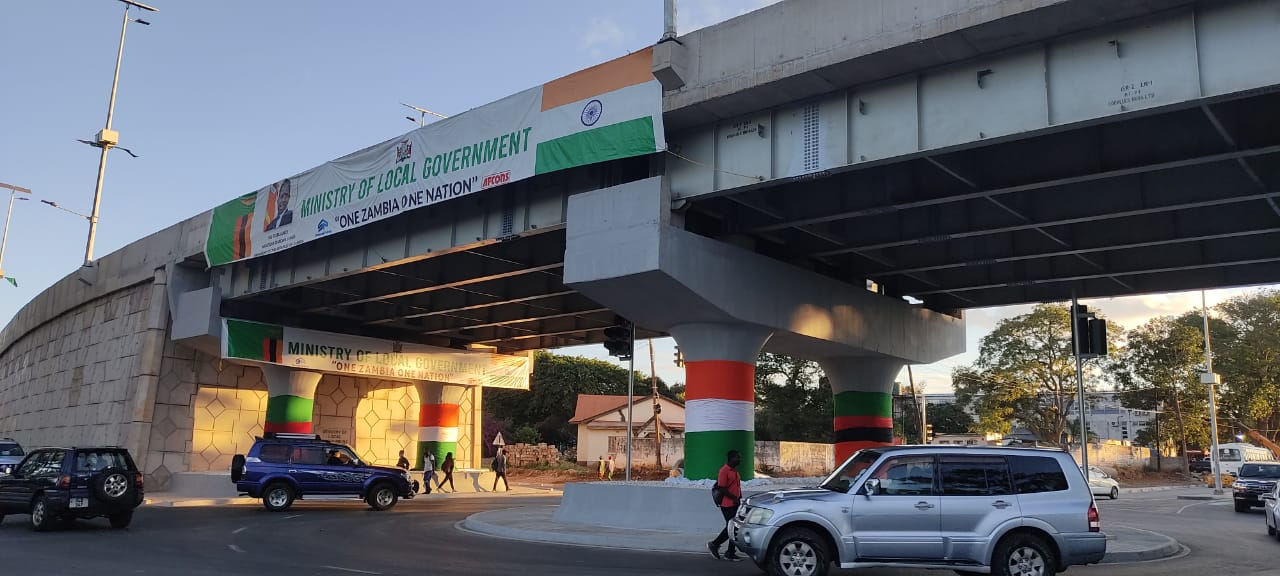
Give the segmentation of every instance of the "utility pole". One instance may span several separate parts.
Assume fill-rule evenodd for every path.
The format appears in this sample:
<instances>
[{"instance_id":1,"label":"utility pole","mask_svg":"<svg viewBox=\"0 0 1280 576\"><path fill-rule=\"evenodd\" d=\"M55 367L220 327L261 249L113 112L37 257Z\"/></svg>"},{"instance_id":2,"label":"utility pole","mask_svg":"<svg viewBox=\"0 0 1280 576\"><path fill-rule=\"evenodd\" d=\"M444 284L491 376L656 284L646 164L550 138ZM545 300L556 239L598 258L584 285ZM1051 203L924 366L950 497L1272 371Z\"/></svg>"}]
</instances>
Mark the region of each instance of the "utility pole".
<instances>
[{"instance_id":1,"label":"utility pole","mask_svg":"<svg viewBox=\"0 0 1280 576\"><path fill-rule=\"evenodd\" d=\"M660 416L661 408L659 399L658 386L656 378L655 357L654 359L653 339L649 339L649 350L651 370L652 406L654 425L655 451L656 466L660 470L662 469Z\"/></svg>"},{"instance_id":2,"label":"utility pole","mask_svg":"<svg viewBox=\"0 0 1280 576\"><path fill-rule=\"evenodd\" d=\"M1082 319L1078 313L1079 307L1075 291L1073 288L1071 303L1071 326L1075 364L1075 368L1078 397L1077 401L1078 405L1077 413L1079 418L1080 428L1081 465L1087 479L1089 469L1087 449L1088 442L1086 416L1085 418L1086 398L1083 385L1082 370L1082 348L1080 338L1080 329L1078 325Z\"/></svg>"},{"instance_id":3,"label":"utility pole","mask_svg":"<svg viewBox=\"0 0 1280 576\"><path fill-rule=\"evenodd\" d=\"M919 392L919 396L917 396L917 390L914 381L911 365L907 365L907 368L912 398L918 403L918 407L920 423L920 434L921 444L928 444L927 433L927 423L926 404L924 390L922 385Z\"/></svg>"},{"instance_id":4,"label":"utility pole","mask_svg":"<svg viewBox=\"0 0 1280 576\"><path fill-rule=\"evenodd\" d=\"M632 447L634 435L633 421L634 407L635 362L634 357L635 327L634 323L630 323L630 345L628 380L628 400L627 405L628 409L627 418L627 439L626 470L625 479L630 482L632 474Z\"/></svg>"},{"instance_id":5,"label":"utility pole","mask_svg":"<svg viewBox=\"0 0 1280 576\"><path fill-rule=\"evenodd\" d=\"M1211 344L1209 319L1204 289L1202 292L1202 312L1204 331L1205 349L1206 373L1201 375L1201 382L1207 384L1209 392L1209 404L1211 424L1212 459L1215 484L1214 495L1223 495L1221 475L1221 468L1219 460L1218 431L1215 398L1216 394L1215 387L1220 381L1219 377L1214 371ZM1183 455L1185 461L1186 457L1185 451Z\"/></svg>"},{"instance_id":6,"label":"utility pole","mask_svg":"<svg viewBox=\"0 0 1280 576\"><path fill-rule=\"evenodd\" d=\"M20 193L30 196L31 192L29 189L1 182L0 183L0 188L2 188L10 190L10 199L4 227L3 234L0 238L0 278L6 278L3 269L3 259L7 242L7 236L9 229L10 220L15 200L27 200L27 197L18 197L17 194Z\"/></svg>"}]
</instances>

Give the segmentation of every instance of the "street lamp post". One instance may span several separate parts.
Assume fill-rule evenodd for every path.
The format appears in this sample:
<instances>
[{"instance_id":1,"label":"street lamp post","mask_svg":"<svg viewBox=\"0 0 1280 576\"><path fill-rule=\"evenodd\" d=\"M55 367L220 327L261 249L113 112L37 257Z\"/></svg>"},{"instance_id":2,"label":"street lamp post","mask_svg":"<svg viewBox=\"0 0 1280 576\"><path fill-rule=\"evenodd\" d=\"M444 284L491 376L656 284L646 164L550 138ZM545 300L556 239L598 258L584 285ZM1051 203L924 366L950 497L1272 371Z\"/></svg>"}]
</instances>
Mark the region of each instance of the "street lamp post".
<instances>
[{"instance_id":1,"label":"street lamp post","mask_svg":"<svg viewBox=\"0 0 1280 576\"><path fill-rule=\"evenodd\" d=\"M0 188L10 189L10 200L6 217L3 233L0 237L0 278L6 278L5 274L3 270L3 261L11 216L15 200L19 199L26 201L27 197L18 197L19 192L30 196L31 192L29 189L1 182L0 183Z\"/></svg>"},{"instance_id":2,"label":"street lamp post","mask_svg":"<svg viewBox=\"0 0 1280 576\"><path fill-rule=\"evenodd\" d=\"M130 18L129 9L133 7L156 13L159 9L131 0L118 0L125 4L123 20L106 121L104 129L99 132L93 145L101 149L100 160L91 215L89 219L89 229L86 245L84 266L92 266L93 254L100 203L108 151L119 143L119 133L111 129L127 24L131 21L144 25L150 25L146 20Z\"/></svg>"},{"instance_id":3,"label":"street lamp post","mask_svg":"<svg viewBox=\"0 0 1280 576\"><path fill-rule=\"evenodd\" d=\"M442 119L447 119L448 116L409 104L401 102L402 105L406 107L414 110L419 113L419 118L415 120L412 116L406 116L406 119L418 123L420 127L425 126L425 119L426 115L432 115Z\"/></svg>"},{"instance_id":4,"label":"street lamp post","mask_svg":"<svg viewBox=\"0 0 1280 576\"><path fill-rule=\"evenodd\" d=\"M1201 382L1207 385L1209 393L1209 403L1211 430L1211 443L1213 472L1214 476L1214 494L1219 495L1223 494L1218 441L1218 433L1215 394L1215 386L1220 383L1220 377L1214 372L1210 333L1210 326L1205 294L1202 289L1202 312L1204 331L1206 372L1201 375Z\"/></svg>"}]
</instances>

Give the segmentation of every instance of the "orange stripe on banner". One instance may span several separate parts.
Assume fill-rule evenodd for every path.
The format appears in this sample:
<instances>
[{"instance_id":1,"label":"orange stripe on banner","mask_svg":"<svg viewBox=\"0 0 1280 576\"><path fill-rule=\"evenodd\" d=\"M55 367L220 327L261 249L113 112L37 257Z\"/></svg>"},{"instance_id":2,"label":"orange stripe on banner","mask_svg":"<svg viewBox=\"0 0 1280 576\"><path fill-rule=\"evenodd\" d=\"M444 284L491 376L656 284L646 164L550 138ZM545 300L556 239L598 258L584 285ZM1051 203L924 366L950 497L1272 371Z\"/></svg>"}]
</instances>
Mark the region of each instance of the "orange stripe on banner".
<instances>
[{"instance_id":1,"label":"orange stripe on banner","mask_svg":"<svg viewBox=\"0 0 1280 576\"><path fill-rule=\"evenodd\" d=\"M868 416L836 416L834 419L834 430L840 430L854 428L893 428L893 421L891 417Z\"/></svg>"},{"instance_id":2,"label":"orange stripe on banner","mask_svg":"<svg viewBox=\"0 0 1280 576\"><path fill-rule=\"evenodd\" d=\"M420 427L430 426L437 427L457 427L459 419L459 405L455 404L422 404L420 408L419 423Z\"/></svg>"},{"instance_id":3,"label":"orange stripe on banner","mask_svg":"<svg viewBox=\"0 0 1280 576\"><path fill-rule=\"evenodd\" d=\"M721 399L754 402L754 364L740 362L716 360L686 362L686 379L687 385L685 400Z\"/></svg>"},{"instance_id":4,"label":"orange stripe on banner","mask_svg":"<svg viewBox=\"0 0 1280 576\"><path fill-rule=\"evenodd\" d=\"M835 444L835 461L837 466L846 460L856 452L862 449L880 447L888 445L883 443L863 441L853 441L849 442L840 442Z\"/></svg>"},{"instance_id":5,"label":"orange stripe on banner","mask_svg":"<svg viewBox=\"0 0 1280 576\"><path fill-rule=\"evenodd\" d=\"M652 73L653 55L650 47L617 59L582 70L544 84L542 90L542 111L579 101L598 95L654 80Z\"/></svg>"}]
</instances>

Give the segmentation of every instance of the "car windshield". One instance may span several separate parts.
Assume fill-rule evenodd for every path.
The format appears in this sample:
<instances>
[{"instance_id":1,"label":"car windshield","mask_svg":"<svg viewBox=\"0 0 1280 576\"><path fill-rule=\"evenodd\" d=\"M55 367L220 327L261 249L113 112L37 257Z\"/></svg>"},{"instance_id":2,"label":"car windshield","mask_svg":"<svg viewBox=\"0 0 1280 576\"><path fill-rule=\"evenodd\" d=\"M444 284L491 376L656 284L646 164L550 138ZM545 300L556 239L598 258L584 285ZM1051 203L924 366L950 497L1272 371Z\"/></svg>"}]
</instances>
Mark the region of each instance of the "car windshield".
<instances>
[{"instance_id":1,"label":"car windshield","mask_svg":"<svg viewBox=\"0 0 1280 576\"><path fill-rule=\"evenodd\" d=\"M24 452L18 444L14 443L0 443L0 457L6 457L23 456Z\"/></svg>"},{"instance_id":2,"label":"car windshield","mask_svg":"<svg viewBox=\"0 0 1280 576\"><path fill-rule=\"evenodd\" d=\"M825 479L819 486L832 491L847 493L854 484L865 474L872 464L881 456L881 452L874 450L861 450Z\"/></svg>"},{"instance_id":3,"label":"car windshield","mask_svg":"<svg viewBox=\"0 0 1280 576\"><path fill-rule=\"evenodd\" d=\"M1246 464L1240 467L1240 477L1261 478L1275 479L1280 478L1280 464Z\"/></svg>"}]
</instances>

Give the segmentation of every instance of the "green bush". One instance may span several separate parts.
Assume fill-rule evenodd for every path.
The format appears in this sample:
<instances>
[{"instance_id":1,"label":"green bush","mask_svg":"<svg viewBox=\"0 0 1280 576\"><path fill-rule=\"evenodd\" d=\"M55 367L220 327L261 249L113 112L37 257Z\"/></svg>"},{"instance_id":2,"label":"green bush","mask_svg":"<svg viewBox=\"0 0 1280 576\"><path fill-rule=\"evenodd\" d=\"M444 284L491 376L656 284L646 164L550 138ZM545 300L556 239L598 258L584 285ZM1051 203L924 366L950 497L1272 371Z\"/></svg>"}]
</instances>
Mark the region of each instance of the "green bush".
<instances>
[{"instance_id":1,"label":"green bush","mask_svg":"<svg viewBox=\"0 0 1280 576\"><path fill-rule=\"evenodd\" d=\"M524 425L517 429L514 434L514 443L523 444L538 444L542 440L537 430L530 426Z\"/></svg>"}]
</instances>

